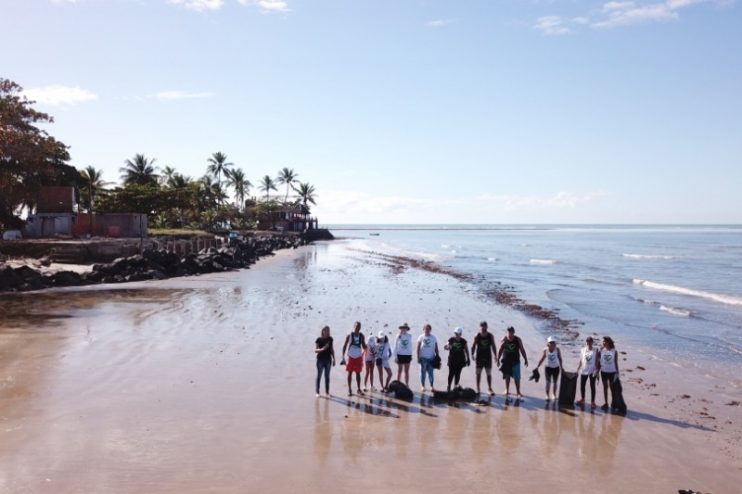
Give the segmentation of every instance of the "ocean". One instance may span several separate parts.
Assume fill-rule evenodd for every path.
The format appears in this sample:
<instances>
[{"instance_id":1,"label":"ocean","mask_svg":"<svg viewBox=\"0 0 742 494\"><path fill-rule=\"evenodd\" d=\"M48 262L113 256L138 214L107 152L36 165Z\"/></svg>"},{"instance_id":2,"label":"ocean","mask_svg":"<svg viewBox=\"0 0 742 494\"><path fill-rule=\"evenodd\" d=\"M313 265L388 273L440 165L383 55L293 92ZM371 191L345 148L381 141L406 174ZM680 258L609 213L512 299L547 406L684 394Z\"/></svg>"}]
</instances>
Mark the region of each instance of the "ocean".
<instances>
[{"instance_id":1,"label":"ocean","mask_svg":"<svg viewBox=\"0 0 742 494\"><path fill-rule=\"evenodd\" d=\"M401 255L429 260L471 276L474 285L485 289L498 282L511 288L517 296L527 302L558 311L560 318L577 321L581 338L587 334L611 335L620 349L622 343L647 348L650 352L672 360L687 359L724 365L742 362L742 226L632 226L506 225L327 225L336 236L357 238L369 250L391 251ZM540 324L545 334L550 331L546 324Z\"/></svg>"}]
</instances>

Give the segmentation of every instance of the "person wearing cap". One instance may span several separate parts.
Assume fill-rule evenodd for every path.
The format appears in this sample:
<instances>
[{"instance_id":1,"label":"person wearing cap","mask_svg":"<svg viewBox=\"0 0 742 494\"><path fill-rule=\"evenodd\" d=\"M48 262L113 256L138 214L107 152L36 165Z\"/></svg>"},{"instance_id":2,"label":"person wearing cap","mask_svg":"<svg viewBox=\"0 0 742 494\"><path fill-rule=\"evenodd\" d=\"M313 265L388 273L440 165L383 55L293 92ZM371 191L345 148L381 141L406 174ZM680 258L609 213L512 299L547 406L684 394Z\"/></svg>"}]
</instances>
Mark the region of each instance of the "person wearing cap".
<instances>
[{"instance_id":1,"label":"person wearing cap","mask_svg":"<svg viewBox=\"0 0 742 494\"><path fill-rule=\"evenodd\" d=\"M559 377L560 371L563 368L560 350L557 346L556 341L553 337L549 336L547 340L547 346L544 350L541 358L536 368L539 369L541 364L546 360L545 371L545 388L546 400L554 399L555 401L557 394L557 381ZM549 386L551 382L553 390L551 394L549 392Z\"/></svg>"},{"instance_id":2,"label":"person wearing cap","mask_svg":"<svg viewBox=\"0 0 742 494\"><path fill-rule=\"evenodd\" d=\"M591 409L595 410L596 406L595 398L596 390L595 384L597 373L597 367L599 351L593 347L593 338L589 335L586 339L586 345L581 350L580 361L577 369L577 373L580 377L580 388L581 398L576 403L581 406L584 405L586 383L589 378L590 382L591 400Z\"/></svg>"},{"instance_id":3,"label":"person wearing cap","mask_svg":"<svg viewBox=\"0 0 742 494\"><path fill-rule=\"evenodd\" d=\"M480 330L474 338L471 353L475 358L475 367L477 394L479 395L480 391L481 374L483 369L486 371L488 387L490 395L494 396L494 392L492 386L492 361L494 356L499 367L499 359L497 355L495 340L493 334L488 331L488 325L486 321L480 321Z\"/></svg>"},{"instance_id":4,"label":"person wearing cap","mask_svg":"<svg viewBox=\"0 0 742 494\"><path fill-rule=\"evenodd\" d=\"M433 362L436 356L440 356L436 338L432 333L432 328L430 324L426 324L423 329L424 333L420 335L417 341L417 359L421 366L421 377L422 391L426 391L426 374L429 378L431 390L435 392L434 385L434 367Z\"/></svg>"},{"instance_id":5,"label":"person wearing cap","mask_svg":"<svg viewBox=\"0 0 742 494\"><path fill-rule=\"evenodd\" d=\"M352 374L356 373L357 391L358 395L363 395L361 388L361 381L360 374L363 369L363 354L367 347L364 336L361 332L361 323L356 321L352 332L347 335L343 347L341 365L346 365L348 389L349 396L353 396L351 387L352 381ZM347 355L347 365L345 358Z\"/></svg>"},{"instance_id":6,"label":"person wearing cap","mask_svg":"<svg viewBox=\"0 0 742 494\"><path fill-rule=\"evenodd\" d=\"M515 335L515 328L511 326L507 328L507 335L502 339L498 353L498 360L502 363L501 367L506 383L506 396L509 397L510 384L511 378L515 381L516 390L518 399L522 399L522 395L520 389L520 381L521 377L520 368L520 356L522 355L524 359L524 365L528 368L528 359L521 339Z\"/></svg>"},{"instance_id":7,"label":"person wearing cap","mask_svg":"<svg viewBox=\"0 0 742 494\"><path fill-rule=\"evenodd\" d=\"M398 366L397 380L401 382L403 372L404 370L404 382L409 388L409 368L413 353L412 336L409 332L410 328L406 322L398 327L400 331L395 340L394 349L395 360Z\"/></svg>"},{"instance_id":8,"label":"person wearing cap","mask_svg":"<svg viewBox=\"0 0 742 494\"><path fill-rule=\"evenodd\" d=\"M383 331L379 331L376 340L375 363L378 370L379 378L379 384L383 392L387 391L392 376L392 372L389 360L392 354L391 346L387 337ZM383 370L386 370L387 375L386 382L384 381L383 374Z\"/></svg>"},{"instance_id":9,"label":"person wearing cap","mask_svg":"<svg viewBox=\"0 0 742 494\"><path fill-rule=\"evenodd\" d=\"M461 371L464 367L470 365L470 360L468 348L466 340L462 336L463 328L458 327L453 330L454 336L449 338L448 342L443 348L449 351L448 362L449 369L447 389L450 393L452 382L455 386L459 386Z\"/></svg>"}]
</instances>

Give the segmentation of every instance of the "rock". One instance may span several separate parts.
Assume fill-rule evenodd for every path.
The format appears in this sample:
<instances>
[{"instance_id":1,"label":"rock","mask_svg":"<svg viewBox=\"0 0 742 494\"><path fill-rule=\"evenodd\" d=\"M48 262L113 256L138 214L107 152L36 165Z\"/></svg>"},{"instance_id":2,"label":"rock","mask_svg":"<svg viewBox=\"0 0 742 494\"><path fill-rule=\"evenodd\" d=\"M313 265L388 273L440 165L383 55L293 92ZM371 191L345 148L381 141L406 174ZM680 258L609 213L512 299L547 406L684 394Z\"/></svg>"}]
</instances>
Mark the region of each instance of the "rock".
<instances>
[{"instance_id":1,"label":"rock","mask_svg":"<svg viewBox=\"0 0 742 494\"><path fill-rule=\"evenodd\" d=\"M52 286L58 287L73 286L78 286L83 283L83 279L80 274L75 272L69 271L61 271L52 275L50 278Z\"/></svg>"}]
</instances>

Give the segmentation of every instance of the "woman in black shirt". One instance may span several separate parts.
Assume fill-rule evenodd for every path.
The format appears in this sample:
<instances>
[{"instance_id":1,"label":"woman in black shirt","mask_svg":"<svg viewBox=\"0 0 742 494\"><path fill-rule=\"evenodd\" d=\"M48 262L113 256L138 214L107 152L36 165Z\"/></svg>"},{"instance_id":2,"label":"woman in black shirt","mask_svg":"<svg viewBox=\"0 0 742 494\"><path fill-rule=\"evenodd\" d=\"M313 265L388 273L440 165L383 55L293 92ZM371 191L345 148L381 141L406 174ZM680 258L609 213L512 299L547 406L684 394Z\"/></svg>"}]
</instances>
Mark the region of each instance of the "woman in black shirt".
<instances>
[{"instance_id":1,"label":"woman in black shirt","mask_svg":"<svg viewBox=\"0 0 742 494\"><path fill-rule=\"evenodd\" d=\"M316 346L315 350L316 356L317 375L316 380L316 396L320 397L320 383L323 372L324 374L326 395L330 396L329 386L330 374L330 368L335 365L335 357L333 345L333 339L330 335L330 330L329 326L323 326L320 337L316 339Z\"/></svg>"}]
</instances>

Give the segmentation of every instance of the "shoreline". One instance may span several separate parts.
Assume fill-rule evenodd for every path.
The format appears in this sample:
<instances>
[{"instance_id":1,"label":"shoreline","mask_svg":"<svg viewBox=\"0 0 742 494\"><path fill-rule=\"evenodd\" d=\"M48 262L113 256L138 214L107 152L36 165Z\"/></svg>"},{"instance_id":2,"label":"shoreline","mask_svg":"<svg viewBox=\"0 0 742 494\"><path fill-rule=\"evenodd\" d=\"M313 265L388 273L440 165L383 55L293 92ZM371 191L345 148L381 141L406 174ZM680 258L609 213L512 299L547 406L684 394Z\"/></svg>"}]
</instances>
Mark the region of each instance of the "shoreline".
<instances>
[{"instance_id":1,"label":"shoreline","mask_svg":"<svg viewBox=\"0 0 742 494\"><path fill-rule=\"evenodd\" d=\"M4 405L0 468L0 486L16 492L79 492L96 485L99 492L244 492L246 488L280 490L300 480L308 493L351 484L374 491L380 487L373 472L388 471L403 460L411 467L408 476L393 476L385 490L448 492L452 487L441 472L454 463L475 490L487 488L489 480L476 472L491 471L501 487L543 492L586 489L599 479L607 492L692 488L704 492L731 492L740 473L738 425L714 432L708 423L739 419L739 408L716 403L713 386L674 379L669 363L654 362L639 349L625 348L624 382L629 408L628 417L544 407L542 381L537 385L526 380L544 343L534 320L469 290L467 281L419 269L399 269L349 249L349 242L315 244L265 258L249 270L117 285L103 285L0 296L4 310L25 315L0 322L1 398ZM375 392L366 399L343 397L344 373L337 366L332 372L333 399L313 399L314 366L311 348L322 324L330 323L339 353L344 332L356 318L364 322L364 331L396 332L396 324L410 322L415 338L423 322L430 321L441 341L452 326L463 325L470 344L478 321L485 318L499 340L507 323L515 325L526 346L531 367L523 372L526 401L520 406L503 406L503 381L495 374L496 403L491 407L441 405L420 394L415 363L410 368L414 402L402 403ZM572 475L559 475L546 486L524 457ZM686 416L703 405L717 420ZM647 389L631 380L635 372L655 387ZM466 368L461 384L473 386L473 370ZM445 364L435 375L438 383L446 378ZM576 359L566 356L568 370L576 366ZM665 408L674 397L678 409Z\"/></svg>"}]
</instances>

